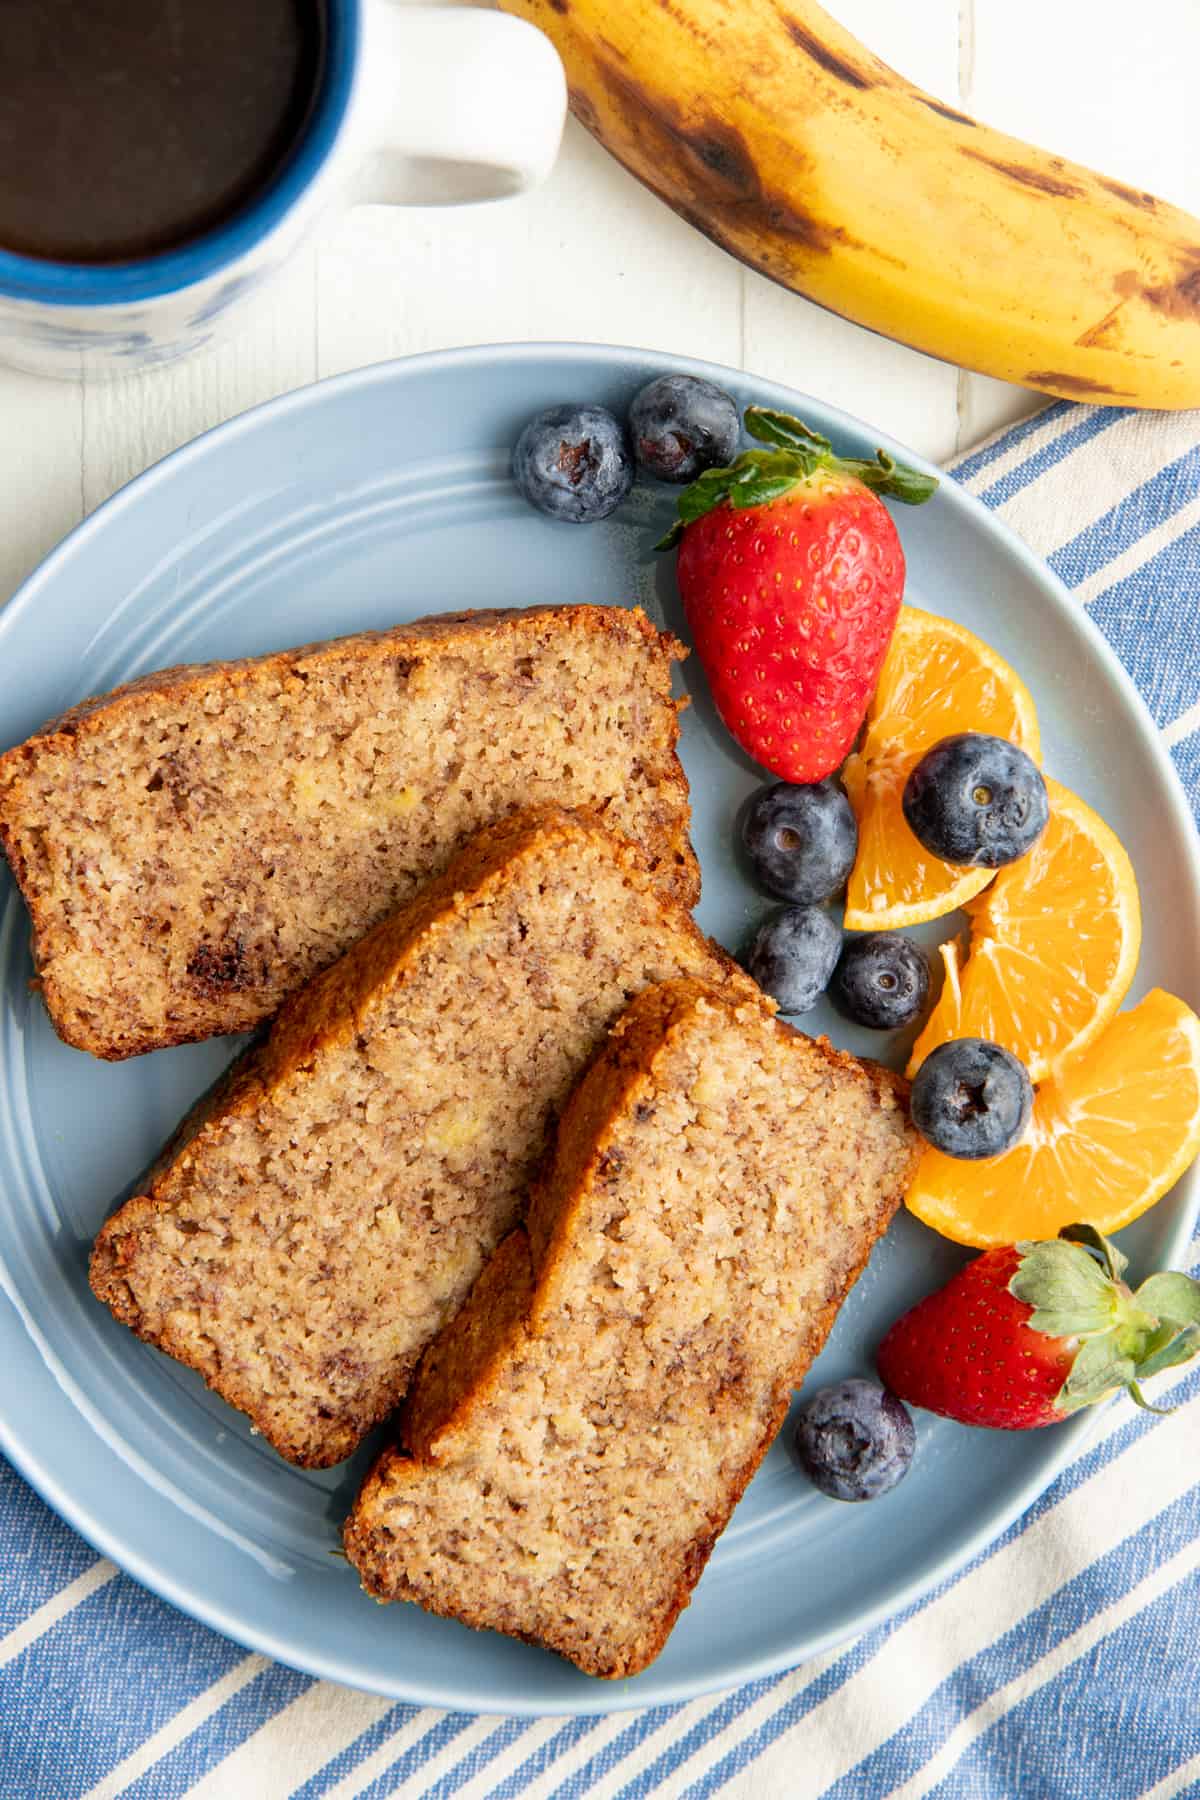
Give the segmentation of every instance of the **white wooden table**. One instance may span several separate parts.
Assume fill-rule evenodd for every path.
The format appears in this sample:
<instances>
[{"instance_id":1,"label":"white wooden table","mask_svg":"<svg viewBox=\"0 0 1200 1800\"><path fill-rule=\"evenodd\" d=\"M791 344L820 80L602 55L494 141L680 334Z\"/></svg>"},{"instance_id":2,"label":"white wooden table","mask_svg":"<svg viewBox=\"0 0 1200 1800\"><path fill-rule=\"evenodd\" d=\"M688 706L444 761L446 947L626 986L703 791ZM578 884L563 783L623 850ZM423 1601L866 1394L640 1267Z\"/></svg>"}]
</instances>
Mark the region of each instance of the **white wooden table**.
<instances>
[{"instance_id":1,"label":"white wooden table","mask_svg":"<svg viewBox=\"0 0 1200 1800\"><path fill-rule=\"evenodd\" d=\"M132 476L203 430L279 392L373 361L456 344L539 339L607 341L687 353L746 368L832 400L940 461L1039 403L1038 396L938 363L843 322L749 272L709 244L641 188L571 121L558 168L540 193L497 206L438 211L360 208L346 216L294 263L272 303L240 341L212 356L116 384L66 385L0 370L0 604L71 527ZM1200 0L825 0L831 10L887 61L937 95L1003 128L1200 212L1195 89L1200 60Z\"/></svg>"}]
</instances>

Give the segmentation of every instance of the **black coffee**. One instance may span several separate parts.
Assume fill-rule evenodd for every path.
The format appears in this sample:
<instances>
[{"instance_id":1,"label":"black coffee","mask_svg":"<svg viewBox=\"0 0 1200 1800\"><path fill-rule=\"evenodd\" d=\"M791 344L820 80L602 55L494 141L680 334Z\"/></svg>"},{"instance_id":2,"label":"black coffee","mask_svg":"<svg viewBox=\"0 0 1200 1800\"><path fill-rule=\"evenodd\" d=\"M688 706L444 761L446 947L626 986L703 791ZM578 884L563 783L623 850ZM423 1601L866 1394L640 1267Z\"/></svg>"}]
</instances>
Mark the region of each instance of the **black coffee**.
<instances>
[{"instance_id":1,"label":"black coffee","mask_svg":"<svg viewBox=\"0 0 1200 1800\"><path fill-rule=\"evenodd\" d=\"M274 176L303 131L322 74L324 0L0 0L0 248L42 258L99 263L138 258L186 242L234 213Z\"/></svg>"}]
</instances>

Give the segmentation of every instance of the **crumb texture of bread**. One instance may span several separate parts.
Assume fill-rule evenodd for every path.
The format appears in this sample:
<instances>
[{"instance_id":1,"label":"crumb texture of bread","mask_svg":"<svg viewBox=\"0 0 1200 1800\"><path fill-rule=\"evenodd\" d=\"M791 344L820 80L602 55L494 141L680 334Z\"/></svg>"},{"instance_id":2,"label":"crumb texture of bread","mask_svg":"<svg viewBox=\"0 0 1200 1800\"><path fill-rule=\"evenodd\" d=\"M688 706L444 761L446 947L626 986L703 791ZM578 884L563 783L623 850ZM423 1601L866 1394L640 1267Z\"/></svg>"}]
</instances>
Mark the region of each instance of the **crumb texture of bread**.
<instances>
[{"instance_id":1,"label":"crumb texture of bread","mask_svg":"<svg viewBox=\"0 0 1200 1800\"><path fill-rule=\"evenodd\" d=\"M508 813L542 803L596 807L614 829L643 846L666 896L690 907L699 893L670 669L684 649L635 608L569 606L449 615L247 661L164 670L80 706L0 758L0 841L31 913L35 961L49 1015L66 1042L109 1060L255 1026L275 1013L283 999L438 873L471 834Z\"/></svg>"},{"instance_id":2,"label":"crumb texture of bread","mask_svg":"<svg viewBox=\"0 0 1200 1800\"><path fill-rule=\"evenodd\" d=\"M688 913L668 903L637 849L593 818L549 806L514 816L478 834L442 875L290 1000L264 1042L249 1052L185 1122L141 1188L102 1228L92 1255L94 1293L140 1336L198 1370L290 1460L313 1467L339 1462L396 1405L425 1344L462 1301L491 1252L517 1219L552 1126L578 1075L628 1000L646 986L683 973L755 993L749 979L701 934Z\"/></svg>"},{"instance_id":3,"label":"crumb texture of bread","mask_svg":"<svg viewBox=\"0 0 1200 1800\"><path fill-rule=\"evenodd\" d=\"M460 1312L424 1355L404 1413L404 1446L383 1451L345 1525L345 1546L368 1592L551 1647L596 1677L634 1675L659 1653L731 1512L781 1425L790 1401L874 1244L895 1211L919 1153L901 1082L773 1019L763 1006L688 980L649 989L629 1007L572 1098L526 1226L516 1227Z\"/></svg>"}]
</instances>

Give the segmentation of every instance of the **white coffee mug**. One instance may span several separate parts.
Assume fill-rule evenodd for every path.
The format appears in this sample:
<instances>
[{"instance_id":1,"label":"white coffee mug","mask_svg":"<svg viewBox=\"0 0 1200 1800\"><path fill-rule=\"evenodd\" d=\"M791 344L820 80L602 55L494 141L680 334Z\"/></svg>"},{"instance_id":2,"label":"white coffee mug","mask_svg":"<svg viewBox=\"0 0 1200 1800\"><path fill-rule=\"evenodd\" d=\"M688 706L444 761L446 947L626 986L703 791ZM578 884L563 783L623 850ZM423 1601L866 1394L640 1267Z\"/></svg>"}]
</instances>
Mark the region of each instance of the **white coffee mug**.
<instances>
[{"instance_id":1,"label":"white coffee mug","mask_svg":"<svg viewBox=\"0 0 1200 1800\"><path fill-rule=\"evenodd\" d=\"M0 251L0 360L39 373L70 378L137 372L178 358L226 336L249 301L273 278L325 210L366 200L413 206L459 204L513 196L539 184L553 168L565 119L566 85L558 54L545 36L522 20L473 8L410 6L395 0L326 0L326 52L322 78L305 131L271 183L219 226L175 248L134 261L94 264L58 262Z\"/></svg>"}]
</instances>

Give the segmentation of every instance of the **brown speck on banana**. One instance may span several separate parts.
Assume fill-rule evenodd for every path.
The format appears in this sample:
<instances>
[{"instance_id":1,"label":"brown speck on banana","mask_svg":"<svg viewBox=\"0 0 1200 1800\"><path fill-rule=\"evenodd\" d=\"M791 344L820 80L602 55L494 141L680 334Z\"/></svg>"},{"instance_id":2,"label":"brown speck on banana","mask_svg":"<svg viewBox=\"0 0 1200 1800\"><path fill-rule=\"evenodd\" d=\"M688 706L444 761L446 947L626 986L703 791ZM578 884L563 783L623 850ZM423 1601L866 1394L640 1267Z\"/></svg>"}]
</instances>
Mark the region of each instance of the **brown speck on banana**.
<instances>
[{"instance_id":1,"label":"brown speck on banana","mask_svg":"<svg viewBox=\"0 0 1200 1800\"><path fill-rule=\"evenodd\" d=\"M789 36L819 67L839 81L861 91L875 84L868 74L838 54L821 40L813 31L795 18L785 17L784 24Z\"/></svg>"},{"instance_id":2,"label":"brown speck on banana","mask_svg":"<svg viewBox=\"0 0 1200 1800\"><path fill-rule=\"evenodd\" d=\"M1016 162L1005 162L989 156L969 145L959 145L959 153L982 163L1006 178L1042 193L1060 198L1079 198L1085 191L1079 185L1043 169L1026 167Z\"/></svg>"}]
</instances>

